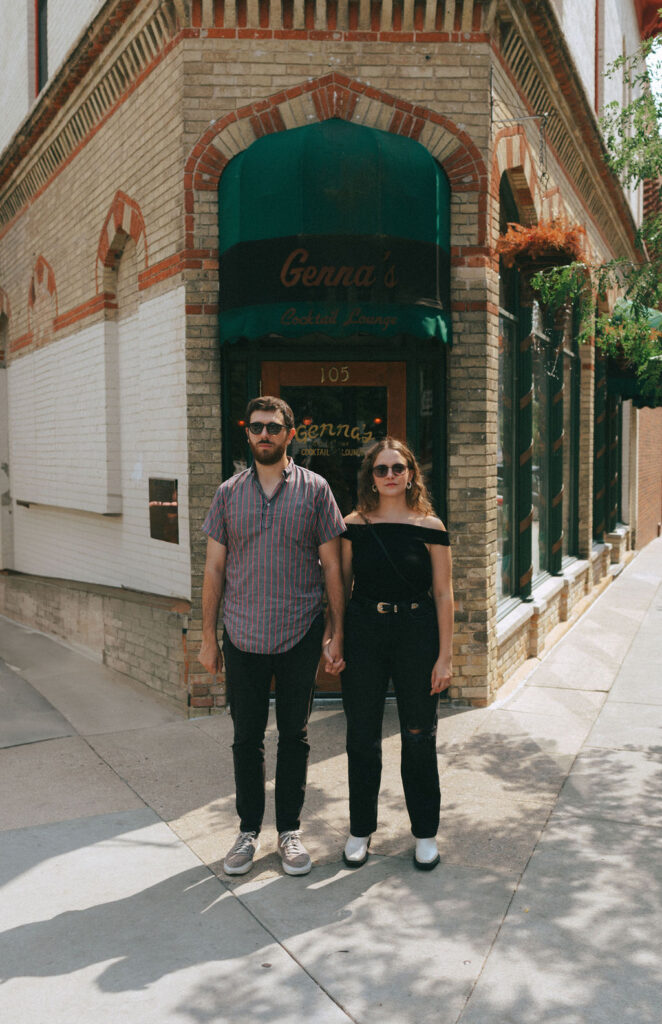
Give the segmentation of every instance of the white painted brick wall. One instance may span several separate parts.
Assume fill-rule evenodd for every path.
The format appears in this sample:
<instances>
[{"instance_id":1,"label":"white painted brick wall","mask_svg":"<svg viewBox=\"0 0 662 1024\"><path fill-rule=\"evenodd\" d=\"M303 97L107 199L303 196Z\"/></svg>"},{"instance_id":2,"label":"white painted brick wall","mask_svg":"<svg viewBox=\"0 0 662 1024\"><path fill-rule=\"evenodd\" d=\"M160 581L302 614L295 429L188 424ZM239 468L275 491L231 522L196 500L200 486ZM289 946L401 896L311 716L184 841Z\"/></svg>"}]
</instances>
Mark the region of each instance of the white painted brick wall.
<instances>
[{"instance_id":1,"label":"white painted brick wall","mask_svg":"<svg viewBox=\"0 0 662 1024\"><path fill-rule=\"evenodd\" d=\"M32 62L28 60L28 42L32 21L29 17L29 5L34 6L34 0L0 0L0 152L6 147L21 122L27 114L30 106L30 77Z\"/></svg>"},{"instance_id":2,"label":"white painted brick wall","mask_svg":"<svg viewBox=\"0 0 662 1024\"><path fill-rule=\"evenodd\" d=\"M562 27L576 66L581 76L585 91L593 108L595 104L595 41L596 37L595 16L595 2L584 0L564 0L562 7ZM621 7L623 2L630 3L632 0L621 0Z\"/></svg>"},{"instance_id":3,"label":"white painted brick wall","mask_svg":"<svg viewBox=\"0 0 662 1024\"><path fill-rule=\"evenodd\" d=\"M107 479L108 446L106 424L105 332L103 324L96 324L67 339L50 344L16 361L9 367L12 485L15 499L102 513L117 510L109 505Z\"/></svg>"},{"instance_id":4,"label":"white painted brick wall","mask_svg":"<svg viewBox=\"0 0 662 1024\"><path fill-rule=\"evenodd\" d=\"M605 0L604 61L605 68L624 52L628 55L634 54L640 46L640 37L634 4L620 0ZM630 103L633 97L624 86L622 75L618 74L603 79L603 104L614 101L624 104ZM643 214L643 188L625 190L636 223L640 224Z\"/></svg>"},{"instance_id":5,"label":"white painted brick wall","mask_svg":"<svg viewBox=\"0 0 662 1024\"><path fill-rule=\"evenodd\" d=\"M620 72L606 78L604 73L610 64L624 53L633 55L641 44L634 0L603 0L604 6L600 21L600 76L598 88L599 115L607 103L615 101L621 104L630 102L631 96L627 95L623 85L623 78ZM555 4L563 29L591 105L595 110L595 5L584 0L564 0ZM635 221L640 223L642 212L642 192L640 188L626 193Z\"/></svg>"},{"instance_id":6,"label":"white painted brick wall","mask_svg":"<svg viewBox=\"0 0 662 1024\"><path fill-rule=\"evenodd\" d=\"M186 598L190 597L190 555L188 513L188 461L186 420L184 287L140 304L139 312L118 325L119 355L122 516L111 517L54 507L15 508L15 568L22 572L87 581ZM99 464L102 458L96 437L103 421L88 394L100 395L98 384L86 377L85 347L69 347L84 334L89 348L91 331L84 331L68 341L52 345L35 356L51 352L62 366L61 375L71 374L78 381L77 404L62 413L60 422L66 422L73 453L75 440L80 452L95 450ZM149 538L148 480L150 476L178 479L179 498L179 545ZM49 445L49 457L59 464L54 474L63 480L63 467L82 486L75 464L67 455L58 462L59 445ZM12 390L12 446L21 435L22 426L15 395ZM54 472L38 453L34 464L52 480ZM53 397L40 401L35 388L34 404L52 410ZM98 481L106 467L92 467ZM29 356L15 361L12 370L27 362ZM28 396L24 393L19 408L25 409ZM33 377L37 387L41 378Z\"/></svg>"},{"instance_id":7,"label":"white painted brick wall","mask_svg":"<svg viewBox=\"0 0 662 1024\"><path fill-rule=\"evenodd\" d=\"M80 34L103 4L104 0L48 0L48 25L47 29L48 55L48 73L50 78L64 60L72 46Z\"/></svg>"},{"instance_id":8,"label":"white painted brick wall","mask_svg":"<svg viewBox=\"0 0 662 1024\"><path fill-rule=\"evenodd\" d=\"M0 0L0 152L4 149L31 108L34 97L34 63L35 27L34 0ZM57 71L75 42L103 4L104 0L49 0L47 35L49 79Z\"/></svg>"},{"instance_id":9,"label":"white painted brick wall","mask_svg":"<svg viewBox=\"0 0 662 1024\"><path fill-rule=\"evenodd\" d=\"M624 48L626 54L631 55L636 52L640 44L638 25L633 4L625 3L621 0L605 0L603 36L603 69L607 68L613 61L622 55ZM602 94L604 103L615 101L619 103L626 103L630 100L624 91L622 75L619 73L608 78L603 78Z\"/></svg>"}]
</instances>

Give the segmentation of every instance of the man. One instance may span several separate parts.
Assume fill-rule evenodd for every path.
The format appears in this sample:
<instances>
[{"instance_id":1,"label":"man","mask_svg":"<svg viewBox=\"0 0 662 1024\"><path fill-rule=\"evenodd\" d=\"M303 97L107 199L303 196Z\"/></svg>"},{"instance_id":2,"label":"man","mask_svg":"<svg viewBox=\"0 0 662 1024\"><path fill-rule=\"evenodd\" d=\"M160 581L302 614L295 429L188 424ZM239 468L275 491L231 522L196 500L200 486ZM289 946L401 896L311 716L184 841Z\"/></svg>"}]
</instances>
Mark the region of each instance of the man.
<instances>
[{"instance_id":1,"label":"man","mask_svg":"<svg viewBox=\"0 0 662 1024\"><path fill-rule=\"evenodd\" d=\"M309 749L307 729L320 650L324 651L327 671L337 675L343 668L343 622L344 598L340 564L340 536L346 527L326 480L289 459L286 451L295 433L293 412L280 398L263 396L250 401L246 410L247 440L255 463L219 486L202 529L208 536L202 603L204 633L198 659L212 675L219 672L225 660L227 690L234 727L233 757L240 833L224 860L224 872L234 875L249 872L258 849L265 804L264 737L268 716L271 679L274 675L278 740L275 801L278 848L286 874L307 874L312 862L301 840L300 817L304 799ZM220 602L224 598L223 656L218 645L216 629ZM327 591L327 617L325 625L322 602L324 583Z\"/></svg>"}]
</instances>

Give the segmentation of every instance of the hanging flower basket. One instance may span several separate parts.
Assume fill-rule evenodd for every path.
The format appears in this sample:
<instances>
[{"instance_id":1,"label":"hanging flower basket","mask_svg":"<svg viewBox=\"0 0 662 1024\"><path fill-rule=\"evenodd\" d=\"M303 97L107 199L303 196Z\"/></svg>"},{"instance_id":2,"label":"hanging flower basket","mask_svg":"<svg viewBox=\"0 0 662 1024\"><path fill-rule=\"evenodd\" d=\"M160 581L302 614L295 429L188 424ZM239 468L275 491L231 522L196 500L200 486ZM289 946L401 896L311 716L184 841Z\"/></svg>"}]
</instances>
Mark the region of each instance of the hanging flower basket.
<instances>
[{"instance_id":1,"label":"hanging flower basket","mask_svg":"<svg viewBox=\"0 0 662 1024\"><path fill-rule=\"evenodd\" d=\"M561 219L554 221L541 221L534 225L526 226L516 223L509 223L507 231L499 237L496 246L496 251L502 258L507 267L535 264L551 266L586 260L586 231L582 226L569 224Z\"/></svg>"}]
</instances>

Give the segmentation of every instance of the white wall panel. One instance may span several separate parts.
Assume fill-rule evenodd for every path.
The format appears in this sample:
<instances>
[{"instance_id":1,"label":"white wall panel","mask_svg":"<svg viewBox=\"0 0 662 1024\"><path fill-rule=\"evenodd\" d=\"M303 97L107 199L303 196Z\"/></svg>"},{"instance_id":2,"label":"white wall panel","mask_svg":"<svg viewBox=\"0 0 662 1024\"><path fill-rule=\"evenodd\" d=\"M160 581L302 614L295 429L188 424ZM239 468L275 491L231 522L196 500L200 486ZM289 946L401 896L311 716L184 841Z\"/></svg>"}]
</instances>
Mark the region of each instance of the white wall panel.
<instances>
[{"instance_id":1,"label":"white wall panel","mask_svg":"<svg viewBox=\"0 0 662 1024\"><path fill-rule=\"evenodd\" d=\"M103 0L48 0L48 66L49 78L56 71L79 36L103 4Z\"/></svg>"},{"instance_id":2,"label":"white wall panel","mask_svg":"<svg viewBox=\"0 0 662 1024\"><path fill-rule=\"evenodd\" d=\"M16 508L15 523L16 568L22 572L94 582L186 598L191 594L188 513L188 463L186 417L184 288L180 288L140 305L138 313L118 324L119 404L120 430L115 434L120 450L122 515L110 516L44 505ZM56 441L47 440L36 464L45 479L37 484L47 494L55 476L60 485L75 479L82 488L81 475L75 461L76 452L97 480L107 478L105 455L95 439L104 426L97 404L105 406L96 383L87 377L91 364L99 368L99 361L86 363L83 353L91 349L101 354L100 325L64 342L58 342L33 355L52 354L60 366L60 380L76 380L78 403L58 406L57 396L39 400L41 361L35 359L31 377L25 356L10 368L22 372L22 380L32 380L39 418L53 413L69 441L60 458ZM177 479L179 498L179 545L151 539L149 524L149 476ZM36 442L35 430L18 409L12 383L12 445L25 447Z\"/></svg>"},{"instance_id":3,"label":"white wall panel","mask_svg":"<svg viewBox=\"0 0 662 1024\"><path fill-rule=\"evenodd\" d=\"M34 8L34 0L0 0L0 109L2 113L0 120L0 152L6 147L18 127L27 114L30 106L30 74L34 74L33 63L29 58L29 40L31 36L32 20L29 16L29 4Z\"/></svg>"}]
</instances>

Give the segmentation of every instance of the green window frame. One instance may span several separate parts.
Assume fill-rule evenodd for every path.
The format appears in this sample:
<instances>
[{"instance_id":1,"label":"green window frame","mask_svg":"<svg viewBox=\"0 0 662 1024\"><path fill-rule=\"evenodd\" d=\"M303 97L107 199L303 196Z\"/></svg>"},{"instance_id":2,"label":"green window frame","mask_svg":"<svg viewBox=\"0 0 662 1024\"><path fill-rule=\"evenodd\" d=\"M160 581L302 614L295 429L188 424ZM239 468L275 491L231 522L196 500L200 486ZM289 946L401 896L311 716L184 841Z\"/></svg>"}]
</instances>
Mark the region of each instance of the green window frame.
<instances>
[{"instance_id":1,"label":"green window frame","mask_svg":"<svg viewBox=\"0 0 662 1024\"><path fill-rule=\"evenodd\" d=\"M578 555L579 489L579 430L580 364L578 346L574 333L574 321L569 318L564 338L563 357L563 539L562 549L563 565L572 560Z\"/></svg>"}]
</instances>

